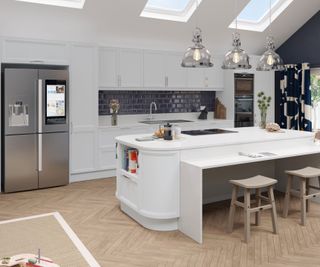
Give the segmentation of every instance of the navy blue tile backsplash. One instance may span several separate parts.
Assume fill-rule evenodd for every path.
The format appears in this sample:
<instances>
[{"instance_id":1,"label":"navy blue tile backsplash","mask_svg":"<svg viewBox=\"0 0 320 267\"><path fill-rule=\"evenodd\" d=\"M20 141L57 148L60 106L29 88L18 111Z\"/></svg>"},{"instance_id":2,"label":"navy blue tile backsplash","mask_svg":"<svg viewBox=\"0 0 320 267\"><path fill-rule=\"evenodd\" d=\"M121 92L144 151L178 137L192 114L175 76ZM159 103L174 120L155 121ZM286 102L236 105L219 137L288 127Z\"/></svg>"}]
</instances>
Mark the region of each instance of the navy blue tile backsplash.
<instances>
[{"instance_id":1,"label":"navy blue tile backsplash","mask_svg":"<svg viewBox=\"0 0 320 267\"><path fill-rule=\"evenodd\" d=\"M158 109L155 113L173 113L194 112L198 112L200 109L200 105L206 105L209 111L214 111L215 91L130 91L108 90L99 90L99 115L110 115L109 104L111 99L117 99L120 105L119 114L145 114L149 113L150 104L152 101L156 102Z\"/></svg>"}]
</instances>

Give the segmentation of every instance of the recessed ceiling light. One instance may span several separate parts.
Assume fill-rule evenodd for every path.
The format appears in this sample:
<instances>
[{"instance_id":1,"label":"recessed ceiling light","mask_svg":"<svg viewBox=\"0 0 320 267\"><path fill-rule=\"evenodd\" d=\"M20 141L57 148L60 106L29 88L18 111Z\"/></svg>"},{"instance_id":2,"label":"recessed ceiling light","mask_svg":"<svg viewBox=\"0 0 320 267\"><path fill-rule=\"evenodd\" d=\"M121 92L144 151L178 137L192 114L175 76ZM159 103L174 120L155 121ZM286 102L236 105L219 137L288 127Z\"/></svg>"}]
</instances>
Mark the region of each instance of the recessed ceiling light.
<instances>
[{"instance_id":1,"label":"recessed ceiling light","mask_svg":"<svg viewBox=\"0 0 320 267\"><path fill-rule=\"evenodd\" d=\"M86 0L15 0L18 1L27 2L31 3L49 5L58 6L62 7L75 8L82 9L84 5L85 1Z\"/></svg>"},{"instance_id":2,"label":"recessed ceiling light","mask_svg":"<svg viewBox=\"0 0 320 267\"><path fill-rule=\"evenodd\" d=\"M269 23L268 15L270 11L269 0L251 0L241 12L237 17L238 29L253 31L263 32L270 24ZM271 10L272 14L271 21L272 23L294 0L271 0ZM229 26L229 28L236 28L236 24L235 19Z\"/></svg>"},{"instance_id":3,"label":"recessed ceiling light","mask_svg":"<svg viewBox=\"0 0 320 267\"><path fill-rule=\"evenodd\" d=\"M158 19L174 21L183 22L187 22L197 8L197 7L201 2L203 0L148 0L143 10L140 15L141 17L145 17Z\"/></svg>"}]
</instances>

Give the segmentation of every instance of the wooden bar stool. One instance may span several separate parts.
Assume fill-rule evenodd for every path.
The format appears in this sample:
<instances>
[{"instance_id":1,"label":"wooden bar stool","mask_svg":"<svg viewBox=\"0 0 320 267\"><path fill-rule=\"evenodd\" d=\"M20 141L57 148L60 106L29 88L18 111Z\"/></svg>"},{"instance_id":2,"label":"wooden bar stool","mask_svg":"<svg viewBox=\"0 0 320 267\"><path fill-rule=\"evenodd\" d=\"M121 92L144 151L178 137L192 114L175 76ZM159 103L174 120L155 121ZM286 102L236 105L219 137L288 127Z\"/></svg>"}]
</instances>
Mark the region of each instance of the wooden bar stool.
<instances>
[{"instance_id":1,"label":"wooden bar stool","mask_svg":"<svg viewBox=\"0 0 320 267\"><path fill-rule=\"evenodd\" d=\"M309 199L319 196L320 192L309 194L310 188L316 190L320 191L320 168L306 167L306 168L295 170L291 170L285 171L288 177L286 190L285 197L283 213L283 217L287 217L290 203L290 196L292 191L300 195L301 208L301 224L305 226L306 220L306 212L309 211ZM292 189L292 181L294 177L300 178L300 190L298 191ZM319 183L319 187L309 185L310 178L318 178Z\"/></svg>"},{"instance_id":2,"label":"wooden bar stool","mask_svg":"<svg viewBox=\"0 0 320 267\"><path fill-rule=\"evenodd\" d=\"M239 180L231 180L230 182L233 186L232 196L229 214L228 228L228 232L232 232L234 223L234 217L236 206L238 206L244 209L244 236L245 242L248 242L250 238L250 213L256 213L255 221L256 225L260 225L260 213L262 210L271 209L273 231L276 235L278 233L277 224L277 216L274 196L273 189L273 185L277 183L277 180L269 178L264 176L259 175L251 178ZM255 207L251 207L250 192L251 189L255 189L256 197L255 195L257 205ZM244 202L239 202L237 199L239 188L244 188ZM268 188L268 197L262 196L261 193L261 188ZM262 205L261 201L267 201L268 204Z\"/></svg>"}]
</instances>

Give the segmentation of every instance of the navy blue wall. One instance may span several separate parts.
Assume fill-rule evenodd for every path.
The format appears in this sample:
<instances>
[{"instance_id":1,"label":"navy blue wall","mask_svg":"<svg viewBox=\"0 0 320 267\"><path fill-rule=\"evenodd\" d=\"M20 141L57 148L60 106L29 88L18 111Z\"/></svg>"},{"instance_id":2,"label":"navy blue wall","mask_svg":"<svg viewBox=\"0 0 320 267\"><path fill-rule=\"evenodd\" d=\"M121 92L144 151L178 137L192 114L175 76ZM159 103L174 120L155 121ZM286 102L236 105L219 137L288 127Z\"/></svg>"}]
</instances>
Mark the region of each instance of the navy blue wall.
<instances>
[{"instance_id":1,"label":"navy blue wall","mask_svg":"<svg viewBox=\"0 0 320 267\"><path fill-rule=\"evenodd\" d=\"M307 62L311 64L311 66L320 66L320 11L319 11L308 21L296 32L283 44L278 48L277 52L283 59L285 64L291 64Z\"/></svg>"}]
</instances>

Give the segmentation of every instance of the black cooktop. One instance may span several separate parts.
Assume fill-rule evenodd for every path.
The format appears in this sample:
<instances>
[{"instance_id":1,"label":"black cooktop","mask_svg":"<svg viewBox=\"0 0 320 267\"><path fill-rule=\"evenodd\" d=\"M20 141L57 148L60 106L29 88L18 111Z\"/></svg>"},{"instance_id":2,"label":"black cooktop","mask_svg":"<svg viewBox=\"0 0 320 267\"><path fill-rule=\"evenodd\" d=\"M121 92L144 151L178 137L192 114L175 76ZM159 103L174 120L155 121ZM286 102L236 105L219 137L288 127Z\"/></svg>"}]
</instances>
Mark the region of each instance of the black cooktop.
<instances>
[{"instance_id":1,"label":"black cooktop","mask_svg":"<svg viewBox=\"0 0 320 267\"><path fill-rule=\"evenodd\" d=\"M209 135L216 134L233 133L237 133L237 131L233 131L221 129L207 129L203 130L196 130L182 131L181 133L183 134L195 136L200 135Z\"/></svg>"}]
</instances>

